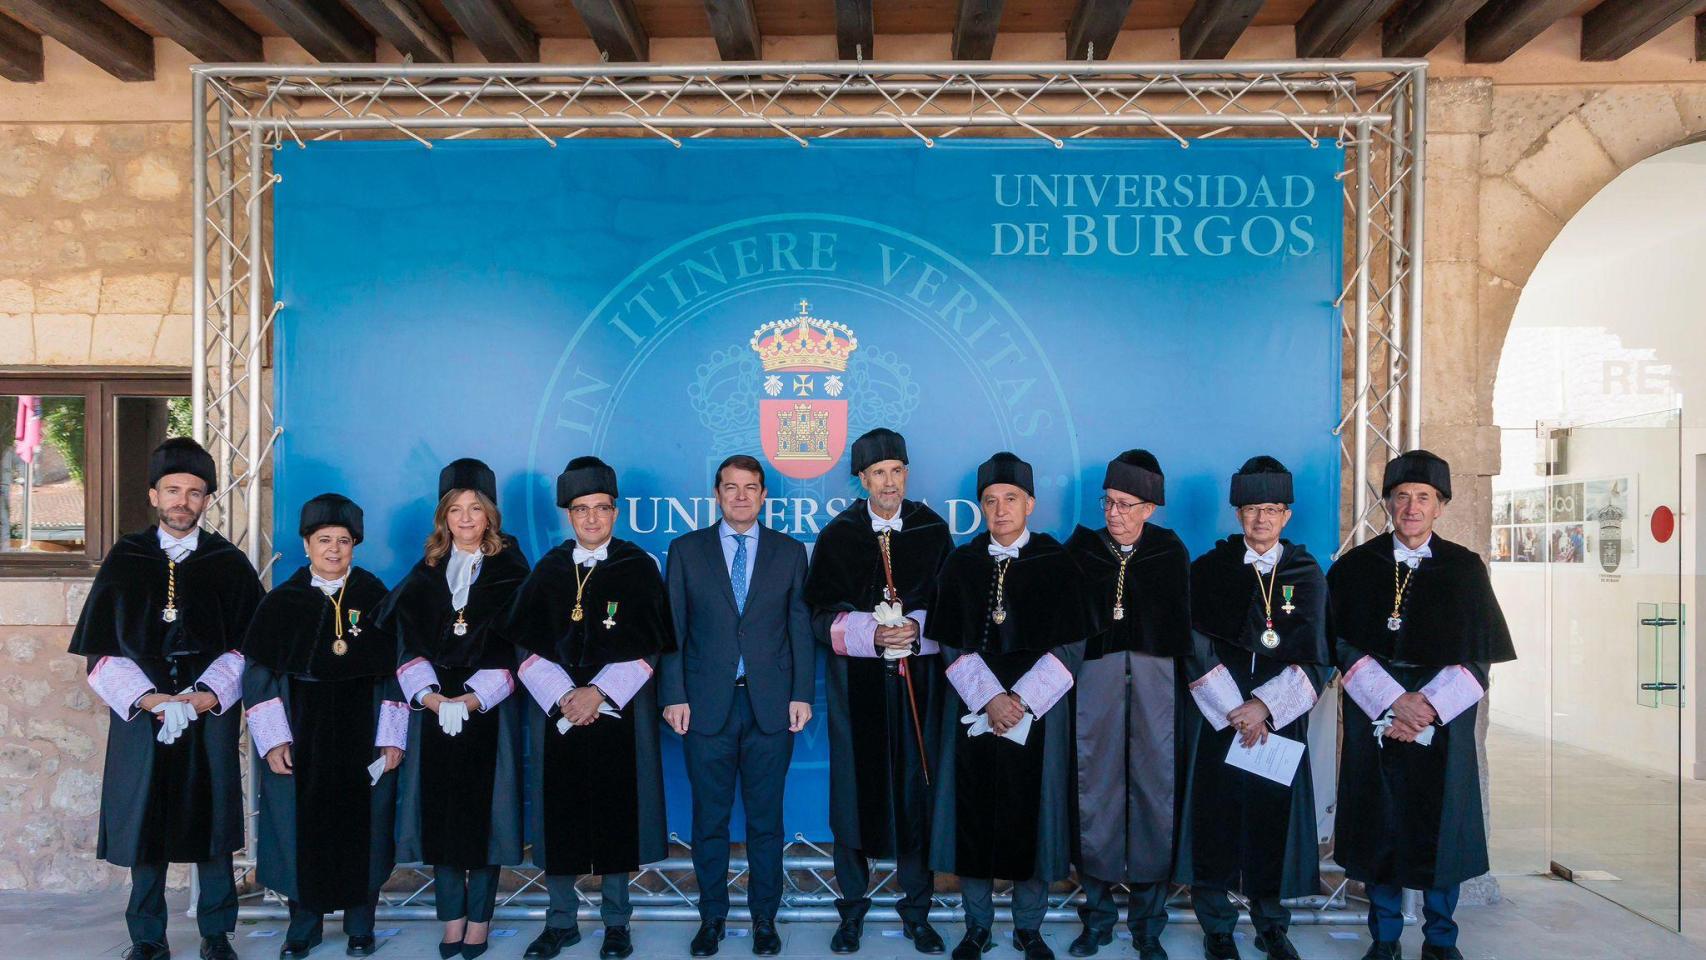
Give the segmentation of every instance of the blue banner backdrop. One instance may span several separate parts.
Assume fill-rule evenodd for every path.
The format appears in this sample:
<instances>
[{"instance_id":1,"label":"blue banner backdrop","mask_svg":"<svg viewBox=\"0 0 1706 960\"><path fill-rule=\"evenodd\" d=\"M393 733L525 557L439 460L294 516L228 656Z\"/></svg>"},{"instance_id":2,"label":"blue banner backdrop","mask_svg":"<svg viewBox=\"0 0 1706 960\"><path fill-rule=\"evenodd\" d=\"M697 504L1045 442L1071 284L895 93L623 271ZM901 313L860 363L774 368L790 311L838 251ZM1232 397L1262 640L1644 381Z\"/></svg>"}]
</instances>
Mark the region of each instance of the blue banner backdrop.
<instances>
[{"instance_id":1,"label":"blue banner backdrop","mask_svg":"<svg viewBox=\"0 0 1706 960\"><path fill-rule=\"evenodd\" d=\"M881 424L908 435L913 496L933 503L962 539L978 530L974 468L993 451L1011 449L1036 465L1036 528L1064 537L1077 522L1096 527L1105 461L1131 446L1155 451L1167 475L1168 505L1155 516L1199 552L1236 527L1226 500L1228 477L1249 455L1274 454L1295 471L1298 506L1289 534L1325 557L1337 543L1340 385L1341 151L1289 141L1072 141L1061 149L1028 140L812 142L695 140L678 149L656 140L561 142L323 143L281 149L276 167L277 413L284 430L276 466L277 580L304 562L295 530L299 504L324 490L344 491L366 508L368 537L356 561L393 583L419 555L430 526L439 467L457 456L480 456L498 472L505 524L534 558L569 534L554 501L553 478L573 455L598 454L620 471L619 531L663 560L672 537L715 520L711 471L729 453L762 453L772 471L765 522L808 542L859 491L847 468L850 438ZM787 831L827 840L827 738L820 693L816 719L797 741L788 786ZM671 827L687 835L689 794L676 737L665 733Z\"/></svg>"}]
</instances>

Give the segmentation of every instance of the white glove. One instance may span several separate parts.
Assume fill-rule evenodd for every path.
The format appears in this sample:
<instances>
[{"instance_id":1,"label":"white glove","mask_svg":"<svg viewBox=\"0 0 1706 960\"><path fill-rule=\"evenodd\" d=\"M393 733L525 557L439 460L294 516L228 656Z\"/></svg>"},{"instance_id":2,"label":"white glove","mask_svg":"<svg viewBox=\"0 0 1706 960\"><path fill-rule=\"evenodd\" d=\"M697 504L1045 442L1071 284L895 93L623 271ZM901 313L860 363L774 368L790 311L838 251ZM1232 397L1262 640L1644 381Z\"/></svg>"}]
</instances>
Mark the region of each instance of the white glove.
<instances>
[{"instance_id":1,"label":"white glove","mask_svg":"<svg viewBox=\"0 0 1706 960\"><path fill-rule=\"evenodd\" d=\"M161 716L161 729L155 738L162 744L170 744L176 741L196 717L194 706L184 701L168 700L156 705L152 712Z\"/></svg>"},{"instance_id":2,"label":"white glove","mask_svg":"<svg viewBox=\"0 0 1706 960\"><path fill-rule=\"evenodd\" d=\"M1373 723L1373 732L1377 742L1377 746L1383 749L1386 731L1395 723L1395 714L1389 709ZM1434 735L1434 726L1423 727L1414 742L1423 746L1430 746Z\"/></svg>"},{"instance_id":3,"label":"white glove","mask_svg":"<svg viewBox=\"0 0 1706 960\"><path fill-rule=\"evenodd\" d=\"M460 733L464 724L469 717L469 712L465 703L452 699L441 704L437 712L438 721L442 731L448 736L454 737Z\"/></svg>"},{"instance_id":4,"label":"white glove","mask_svg":"<svg viewBox=\"0 0 1706 960\"><path fill-rule=\"evenodd\" d=\"M366 767L366 769L370 776L370 786L377 785L380 779L386 771L386 758L382 755Z\"/></svg>"},{"instance_id":5,"label":"white glove","mask_svg":"<svg viewBox=\"0 0 1706 960\"><path fill-rule=\"evenodd\" d=\"M961 722L968 725L967 737L993 733L993 727L987 715L983 713L973 713L962 716ZM1022 746L1026 742L1034 719L1027 710L1018 723L1001 736Z\"/></svg>"},{"instance_id":6,"label":"white glove","mask_svg":"<svg viewBox=\"0 0 1706 960\"><path fill-rule=\"evenodd\" d=\"M879 626L890 627L900 626L908 621L899 602L886 601L878 603L872 616ZM882 656L889 660L903 659L911 655L911 649L906 647L899 648L883 647Z\"/></svg>"},{"instance_id":7,"label":"white glove","mask_svg":"<svg viewBox=\"0 0 1706 960\"><path fill-rule=\"evenodd\" d=\"M619 711L607 702L600 704L598 711L599 714L620 719L621 715ZM566 718L560 717L556 723L556 727L559 734L566 734L575 726Z\"/></svg>"}]
</instances>

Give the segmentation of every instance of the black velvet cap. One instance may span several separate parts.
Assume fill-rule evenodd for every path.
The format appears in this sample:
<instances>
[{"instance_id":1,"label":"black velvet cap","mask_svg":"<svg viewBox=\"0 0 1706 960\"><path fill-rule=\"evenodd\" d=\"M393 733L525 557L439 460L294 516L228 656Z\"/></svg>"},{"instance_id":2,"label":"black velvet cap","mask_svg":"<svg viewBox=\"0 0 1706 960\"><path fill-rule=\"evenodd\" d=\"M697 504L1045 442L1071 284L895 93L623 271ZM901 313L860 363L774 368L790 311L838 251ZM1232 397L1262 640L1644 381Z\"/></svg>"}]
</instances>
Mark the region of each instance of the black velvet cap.
<instances>
[{"instance_id":1,"label":"black velvet cap","mask_svg":"<svg viewBox=\"0 0 1706 960\"><path fill-rule=\"evenodd\" d=\"M1443 500L1449 501L1452 497L1449 464L1442 458L1426 450L1418 449L1404 453L1388 462L1384 470L1382 497L1389 496L1396 486L1406 483L1423 483L1433 486Z\"/></svg>"},{"instance_id":2,"label":"black velvet cap","mask_svg":"<svg viewBox=\"0 0 1706 960\"><path fill-rule=\"evenodd\" d=\"M299 535L305 539L323 527L334 526L346 528L357 545L364 540L363 512L359 505L344 495L333 493L323 493L304 503L300 513Z\"/></svg>"},{"instance_id":3,"label":"black velvet cap","mask_svg":"<svg viewBox=\"0 0 1706 960\"><path fill-rule=\"evenodd\" d=\"M1144 449L1132 449L1122 453L1108 464L1103 483L1104 489L1116 489L1157 505L1165 505L1164 476L1155 456Z\"/></svg>"},{"instance_id":4,"label":"black velvet cap","mask_svg":"<svg viewBox=\"0 0 1706 960\"><path fill-rule=\"evenodd\" d=\"M1294 502L1292 474L1275 458L1263 455L1250 458L1231 478L1230 491L1230 504L1235 507L1266 503L1290 504Z\"/></svg>"},{"instance_id":5,"label":"black velvet cap","mask_svg":"<svg viewBox=\"0 0 1706 960\"><path fill-rule=\"evenodd\" d=\"M576 498L596 493L607 493L614 501L618 496L617 476L613 469L597 457L584 456L572 459L557 479L557 503L559 507L568 508Z\"/></svg>"},{"instance_id":6,"label":"black velvet cap","mask_svg":"<svg viewBox=\"0 0 1706 960\"><path fill-rule=\"evenodd\" d=\"M445 466L441 471L438 483L438 495L440 499L453 490L473 490L483 495L495 504L497 500L496 478L492 469L482 461L474 458L460 458Z\"/></svg>"},{"instance_id":7,"label":"black velvet cap","mask_svg":"<svg viewBox=\"0 0 1706 960\"><path fill-rule=\"evenodd\" d=\"M894 431L886 428L876 428L867 432L854 441L851 460L851 472L857 476L872 465L885 460L898 460L904 464L909 462L904 436Z\"/></svg>"},{"instance_id":8,"label":"black velvet cap","mask_svg":"<svg viewBox=\"0 0 1706 960\"><path fill-rule=\"evenodd\" d=\"M991 485L1004 483L1016 486L1023 490L1027 495L1034 496L1033 471L1031 465L1010 452L1003 451L995 454L977 469L977 491L980 498L984 490Z\"/></svg>"},{"instance_id":9,"label":"black velvet cap","mask_svg":"<svg viewBox=\"0 0 1706 960\"><path fill-rule=\"evenodd\" d=\"M211 495L217 490L217 472L211 455L199 444L190 437L167 438L152 451L149 461L150 486L157 485L162 477L180 472L200 477L206 485L206 494Z\"/></svg>"}]
</instances>

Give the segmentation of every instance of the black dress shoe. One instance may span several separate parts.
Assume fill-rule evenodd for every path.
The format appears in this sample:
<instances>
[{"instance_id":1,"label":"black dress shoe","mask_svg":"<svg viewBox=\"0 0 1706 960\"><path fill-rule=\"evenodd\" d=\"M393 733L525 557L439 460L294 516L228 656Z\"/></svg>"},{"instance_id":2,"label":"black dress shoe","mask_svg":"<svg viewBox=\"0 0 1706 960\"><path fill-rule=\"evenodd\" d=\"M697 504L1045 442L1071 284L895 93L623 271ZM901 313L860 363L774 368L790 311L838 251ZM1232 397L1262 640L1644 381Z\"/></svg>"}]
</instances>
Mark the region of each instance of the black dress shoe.
<instances>
[{"instance_id":1,"label":"black dress shoe","mask_svg":"<svg viewBox=\"0 0 1706 960\"><path fill-rule=\"evenodd\" d=\"M719 951L719 943L725 937L725 919L718 918L704 921L690 943L690 954L694 957L706 957L713 956Z\"/></svg>"},{"instance_id":2,"label":"black dress shoe","mask_svg":"<svg viewBox=\"0 0 1706 960\"><path fill-rule=\"evenodd\" d=\"M946 949L944 940L936 930L926 921L915 922L911 921L904 921L902 930L905 938L912 941L916 951L926 954L943 954Z\"/></svg>"},{"instance_id":3,"label":"black dress shoe","mask_svg":"<svg viewBox=\"0 0 1706 960\"><path fill-rule=\"evenodd\" d=\"M1213 933L1204 935L1204 954L1205 960L1241 960L1241 955L1238 949L1234 935L1225 933Z\"/></svg>"},{"instance_id":4,"label":"black dress shoe","mask_svg":"<svg viewBox=\"0 0 1706 960\"><path fill-rule=\"evenodd\" d=\"M781 953L782 946L781 939L777 932L774 920L754 920L752 927L752 954L759 956L775 956Z\"/></svg>"},{"instance_id":5,"label":"black dress shoe","mask_svg":"<svg viewBox=\"0 0 1706 960\"><path fill-rule=\"evenodd\" d=\"M1375 941L1370 946L1363 956L1361 960L1401 960L1400 944L1396 941L1387 942Z\"/></svg>"},{"instance_id":6,"label":"black dress shoe","mask_svg":"<svg viewBox=\"0 0 1706 960\"><path fill-rule=\"evenodd\" d=\"M1040 932L1036 930L1015 930L1013 934L1013 941L1015 948L1020 950L1024 953L1026 960L1055 960L1055 955L1044 939Z\"/></svg>"},{"instance_id":7,"label":"black dress shoe","mask_svg":"<svg viewBox=\"0 0 1706 960\"><path fill-rule=\"evenodd\" d=\"M1168 956L1158 937L1147 936L1136 940L1135 945L1139 955L1139 960L1168 960Z\"/></svg>"},{"instance_id":8,"label":"black dress shoe","mask_svg":"<svg viewBox=\"0 0 1706 960\"><path fill-rule=\"evenodd\" d=\"M346 947L346 955L353 957L366 957L374 955L381 945L373 934L364 935L349 935Z\"/></svg>"},{"instance_id":9,"label":"black dress shoe","mask_svg":"<svg viewBox=\"0 0 1706 960\"><path fill-rule=\"evenodd\" d=\"M976 960L994 947L990 930L979 926L968 924L962 940L953 950L950 960Z\"/></svg>"},{"instance_id":10,"label":"black dress shoe","mask_svg":"<svg viewBox=\"0 0 1706 960\"><path fill-rule=\"evenodd\" d=\"M466 960L473 960L485 954L489 948L489 941L474 944L464 941L461 948L460 956Z\"/></svg>"},{"instance_id":11,"label":"black dress shoe","mask_svg":"<svg viewBox=\"0 0 1706 960\"><path fill-rule=\"evenodd\" d=\"M862 935L862 917L856 916L847 916L842 919L837 929L830 940L830 950L837 954L844 954L857 952L860 948L860 943Z\"/></svg>"},{"instance_id":12,"label":"black dress shoe","mask_svg":"<svg viewBox=\"0 0 1706 960\"><path fill-rule=\"evenodd\" d=\"M164 943L142 942L144 943L133 943L123 956L123 960L170 960L171 954L168 946Z\"/></svg>"},{"instance_id":13,"label":"black dress shoe","mask_svg":"<svg viewBox=\"0 0 1706 960\"><path fill-rule=\"evenodd\" d=\"M200 960L238 960L238 956L231 944L227 935L222 935L203 937L199 953Z\"/></svg>"},{"instance_id":14,"label":"black dress shoe","mask_svg":"<svg viewBox=\"0 0 1706 960\"><path fill-rule=\"evenodd\" d=\"M1463 954L1454 946L1441 946L1424 944L1421 953L1421 960L1463 960Z\"/></svg>"},{"instance_id":15,"label":"black dress shoe","mask_svg":"<svg viewBox=\"0 0 1706 960\"><path fill-rule=\"evenodd\" d=\"M304 941L287 941L280 950L280 960L299 960L308 956L314 948L322 942L321 937L315 937Z\"/></svg>"},{"instance_id":16,"label":"black dress shoe","mask_svg":"<svg viewBox=\"0 0 1706 960\"><path fill-rule=\"evenodd\" d=\"M1271 930L1264 933L1258 933L1254 942L1256 948L1263 951L1269 960L1301 960L1300 956L1295 948L1283 930Z\"/></svg>"},{"instance_id":17,"label":"black dress shoe","mask_svg":"<svg viewBox=\"0 0 1706 960\"><path fill-rule=\"evenodd\" d=\"M539 936L532 941L524 953L524 958L538 958L544 960L556 957L561 950L578 943L581 939L579 928L577 927L561 928L546 927Z\"/></svg>"},{"instance_id":18,"label":"black dress shoe","mask_svg":"<svg viewBox=\"0 0 1706 960\"><path fill-rule=\"evenodd\" d=\"M1112 944L1113 938L1112 931L1094 931L1086 926L1077 937L1070 943L1068 950L1071 955L1077 957L1087 957L1095 955L1101 946Z\"/></svg>"},{"instance_id":19,"label":"black dress shoe","mask_svg":"<svg viewBox=\"0 0 1706 960\"><path fill-rule=\"evenodd\" d=\"M438 950L441 960L448 960L451 958L459 956L462 950L463 942L460 940L452 942L440 942L438 945Z\"/></svg>"},{"instance_id":20,"label":"black dress shoe","mask_svg":"<svg viewBox=\"0 0 1706 960\"><path fill-rule=\"evenodd\" d=\"M626 925L606 926L599 954L601 960L624 960L633 953L631 933L630 927Z\"/></svg>"}]
</instances>

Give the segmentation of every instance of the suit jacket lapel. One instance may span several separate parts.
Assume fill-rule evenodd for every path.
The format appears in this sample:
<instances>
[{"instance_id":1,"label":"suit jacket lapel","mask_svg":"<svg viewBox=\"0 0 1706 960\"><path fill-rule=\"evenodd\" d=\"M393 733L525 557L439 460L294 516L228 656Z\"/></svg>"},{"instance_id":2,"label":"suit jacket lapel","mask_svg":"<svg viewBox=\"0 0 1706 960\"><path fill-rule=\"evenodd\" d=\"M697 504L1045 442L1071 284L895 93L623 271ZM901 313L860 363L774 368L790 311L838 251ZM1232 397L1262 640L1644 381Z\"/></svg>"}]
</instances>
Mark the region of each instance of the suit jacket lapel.
<instances>
[{"instance_id":1,"label":"suit jacket lapel","mask_svg":"<svg viewBox=\"0 0 1706 960\"><path fill-rule=\"evenodd\" d=\"M734 597L728 565L724 558L721 537L721 520L709 530L711 535L706 538L707 550L706 559L714 573L720 577L721 592L731 609L738 617L742 613Z\"/></svg>"},{"instance_id":2,"label":"suit jacket lapel","mask_svg":"<svg viewBox=\"0 0 1706 960\"><path fill-rule=\"evenodd\" d=\"M751 593L758 583L764 582L763 578L770 574L770 570L775 561L775 553L779 546L776 542L777 536L774 531L768 529L760 530L761 525L755 524L752 529L757 535L757 554L752 565L749 583L749 605L751 600Z\"/></svg>"}]
</instances>

